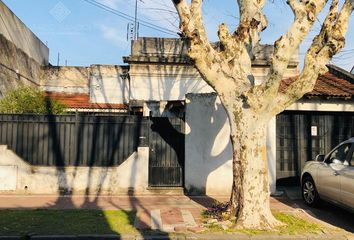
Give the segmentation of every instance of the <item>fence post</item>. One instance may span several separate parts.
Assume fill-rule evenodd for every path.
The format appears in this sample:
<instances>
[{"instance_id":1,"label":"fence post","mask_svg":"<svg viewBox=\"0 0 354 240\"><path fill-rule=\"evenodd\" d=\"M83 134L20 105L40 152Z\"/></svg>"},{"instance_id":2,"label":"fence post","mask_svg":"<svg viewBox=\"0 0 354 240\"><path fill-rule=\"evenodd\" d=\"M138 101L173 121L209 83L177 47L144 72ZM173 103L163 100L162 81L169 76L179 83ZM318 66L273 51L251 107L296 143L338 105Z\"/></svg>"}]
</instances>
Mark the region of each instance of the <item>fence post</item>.
<instances>
[{"instance_id":1,"label":"fence post","mask_svg":"<svg viewBox=\"0 0 354 240\"><path fill-rule=\"evenodd\" d=\"M73 140L74 138L73 145L74 151L72 151L73 155L71 161L75 163L75 165L79 165L78 161L77 163L78 158L77 160L78 154L77 156L79 149L78 151L79 146L78 144L79 136L78 138L79 130L79 114L77 109L75 112L75 120L74 135Z\"/></svg>"}]
</instances>

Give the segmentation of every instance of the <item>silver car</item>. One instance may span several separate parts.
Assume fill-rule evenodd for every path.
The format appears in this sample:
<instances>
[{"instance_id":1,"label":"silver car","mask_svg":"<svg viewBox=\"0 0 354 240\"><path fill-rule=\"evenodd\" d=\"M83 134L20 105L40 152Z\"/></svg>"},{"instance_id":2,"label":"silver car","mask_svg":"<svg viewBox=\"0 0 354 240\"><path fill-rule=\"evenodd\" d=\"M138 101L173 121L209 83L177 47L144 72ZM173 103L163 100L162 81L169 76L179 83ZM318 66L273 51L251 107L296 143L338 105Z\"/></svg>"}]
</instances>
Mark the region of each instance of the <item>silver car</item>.
<instances>
[{"instance_id":1,"label":"silver car","mask_svg":"<svg viewBox=\"0 0 354 240\"><path fill-rule=\"evenodd\" d=\"M321 199L325 200L349 209L350 210L354 211L354 137L341 143L326 155L317 155L315 160L306 163L302 172L301 179L302 195L306 204L313 207L317 205Z\"/></svg>"}]
</instances>

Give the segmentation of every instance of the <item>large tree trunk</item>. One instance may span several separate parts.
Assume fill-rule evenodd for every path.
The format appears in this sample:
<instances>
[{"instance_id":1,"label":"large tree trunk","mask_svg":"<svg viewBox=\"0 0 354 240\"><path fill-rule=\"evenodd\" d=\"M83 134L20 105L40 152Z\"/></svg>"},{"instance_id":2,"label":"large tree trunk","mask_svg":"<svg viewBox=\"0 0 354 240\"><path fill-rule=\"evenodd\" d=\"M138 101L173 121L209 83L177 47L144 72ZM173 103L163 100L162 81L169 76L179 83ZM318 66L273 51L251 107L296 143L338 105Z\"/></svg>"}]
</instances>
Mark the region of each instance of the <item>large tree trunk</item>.
<instances>
[{"instance_id":1,"label":"large tree trunk","mask_svg":"<svg viewBox=\"0 0 354 240\"><path fill-rule=\"evenodd\" d=\"M232 194L230 199L231 215L236 217L236 224L242 228L261 229L269 229L282 224L275 219L270 210L270 190L268 178L268 164L266 154L266 132L269 119L268 117L242 108L241 109L227 108L229 117L233 117L231 132L231 139L233 147L233 183Z\"/></svg>"}]
</instances>

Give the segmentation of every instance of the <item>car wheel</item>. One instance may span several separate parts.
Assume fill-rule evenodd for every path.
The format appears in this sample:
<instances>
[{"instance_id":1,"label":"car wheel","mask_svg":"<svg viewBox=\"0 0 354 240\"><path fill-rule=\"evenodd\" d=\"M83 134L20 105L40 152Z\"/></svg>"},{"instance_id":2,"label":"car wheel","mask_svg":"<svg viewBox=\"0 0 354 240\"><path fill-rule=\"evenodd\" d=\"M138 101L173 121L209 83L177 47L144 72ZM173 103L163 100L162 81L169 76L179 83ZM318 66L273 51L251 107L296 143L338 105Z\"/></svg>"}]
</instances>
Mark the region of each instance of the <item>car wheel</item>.
<instances>
[{"instance_id":1,"label":"car wheel","mask_svg":"<svg viewBox=\"0 0 354 240\"><path fill-rule=\"evenodd\" d=\"M319 205L318 204L320 200L316 187L313 180L310 176L306 176L303 180L302 187L302 195L303 199L307 205L311 207L315 207Z\"/></svg>"}]
</instances>

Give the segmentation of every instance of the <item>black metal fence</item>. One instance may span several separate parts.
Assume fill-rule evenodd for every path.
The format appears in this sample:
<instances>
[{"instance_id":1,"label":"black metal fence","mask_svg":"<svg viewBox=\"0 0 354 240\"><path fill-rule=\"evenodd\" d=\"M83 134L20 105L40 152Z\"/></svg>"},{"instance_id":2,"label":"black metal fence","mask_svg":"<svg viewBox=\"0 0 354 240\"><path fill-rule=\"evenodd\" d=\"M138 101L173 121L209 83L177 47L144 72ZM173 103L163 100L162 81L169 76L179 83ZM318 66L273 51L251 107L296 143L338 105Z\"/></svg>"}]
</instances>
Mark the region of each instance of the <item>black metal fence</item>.
<instances>
[{"instance_id":1,"label":"black metal fence","mask_svg":"<svg viewBox=\"0 0 354 240\"><path fill-rule=\"evenodd\" d=\"M0 145L6 145L29 164L37 166L117 166L127 159L137 148L139 144L139 139L146 139L149 127L149 120L136 116L92 116L75 114L75 115L0 115Z\"/></svg>"}]
</instances>

